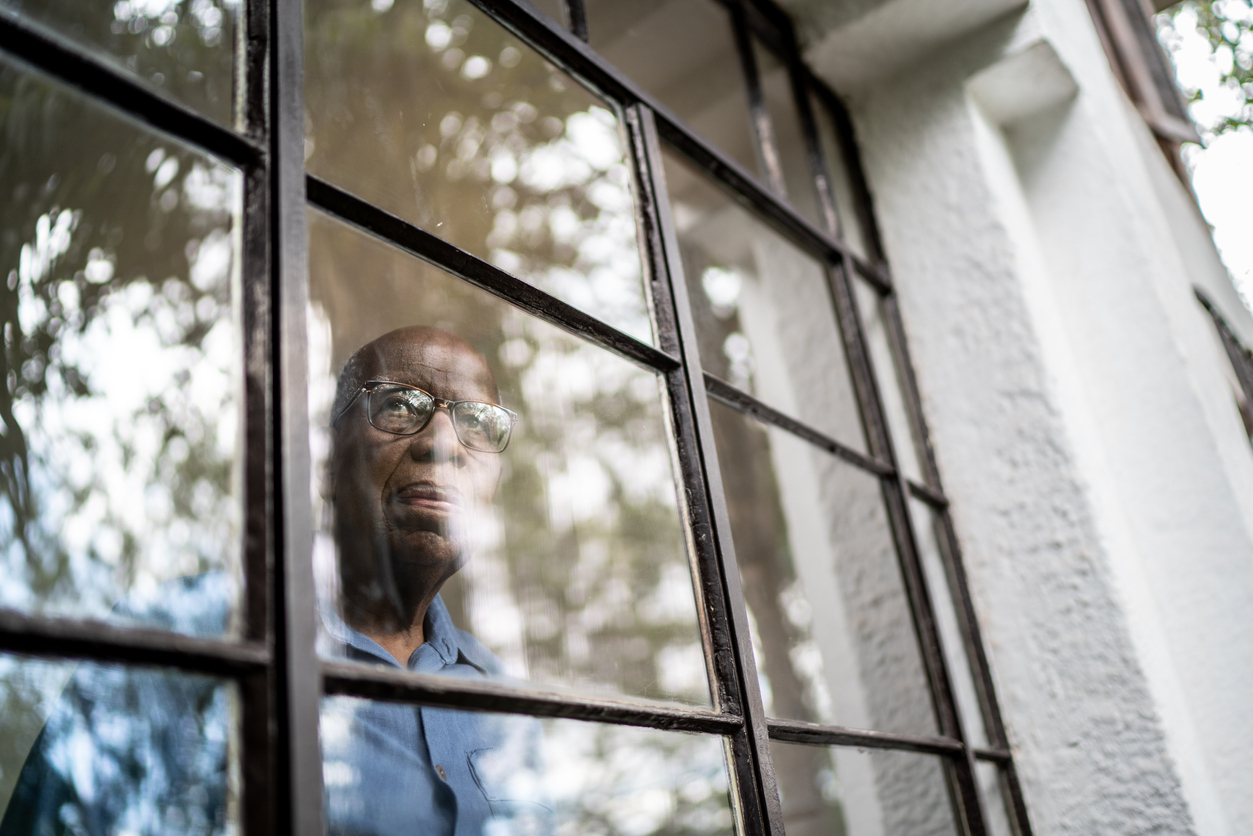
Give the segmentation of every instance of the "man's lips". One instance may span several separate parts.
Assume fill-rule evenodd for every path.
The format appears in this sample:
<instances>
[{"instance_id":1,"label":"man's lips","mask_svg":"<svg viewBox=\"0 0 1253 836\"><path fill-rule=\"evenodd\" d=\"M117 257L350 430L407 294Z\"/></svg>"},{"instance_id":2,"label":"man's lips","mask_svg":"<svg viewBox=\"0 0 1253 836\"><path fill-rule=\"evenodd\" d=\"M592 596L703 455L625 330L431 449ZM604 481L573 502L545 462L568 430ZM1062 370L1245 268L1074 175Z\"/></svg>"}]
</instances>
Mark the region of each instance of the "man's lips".
<instances>
[{"instance_id":1,"label":"man's lips","mask_svg":"<svg viewBox=\"0 0 1253 836\"><path fill-rule=\"evenodd\" d=\"M430 483L414 483L405 486L393 494L393 501L415 509L426 509L447 512L458 510L462 504L461 494L455 489Z\"/></svg>"}]
</instances>

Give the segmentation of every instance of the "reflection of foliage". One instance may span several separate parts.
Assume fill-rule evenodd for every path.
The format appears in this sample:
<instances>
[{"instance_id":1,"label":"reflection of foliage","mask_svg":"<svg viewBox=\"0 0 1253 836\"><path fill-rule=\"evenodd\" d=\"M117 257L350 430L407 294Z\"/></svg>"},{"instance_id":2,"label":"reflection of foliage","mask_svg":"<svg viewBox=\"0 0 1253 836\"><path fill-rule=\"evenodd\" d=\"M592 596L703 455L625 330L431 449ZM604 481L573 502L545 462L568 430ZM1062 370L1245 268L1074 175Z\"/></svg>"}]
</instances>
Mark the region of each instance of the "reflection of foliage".
<instances>
[{"instance_id":1,"label":"reflection of foliage","mask_svg":"<svg viewBox=\"0 0 1253 836\"><path fill-rule=\"evenodd\" d=\"M1253 124L1253 0L1189 0L1159 18L1159 36L1172 55L1180 52L1185 38L1201 36L1207 44L1209 59L1217 70L1219 81L1216 90L1211 89L1222 101L1217 105L1224 113L1215 114L1214 122L1200 126L1207 135L1207 141L1215 136ZM1180 78L1189 102L1194 104L1206 98L1205 85Z\"/></svg>"},{"instance_id":2,"label":"reflection of foliage","mask_svg":"<svg viewBox=\"0 0 1253 836\"><path fill-rule=\"evenodd\" d=\"M306 103L309 125L307 148L309 169L636 336L649 340L648 312L642 293L629 175L617 121L605 104L462 0L364 2L360 0L316 0L306 5Z\"/></svg>"},{"instance_id":3,"label":"reflection of foliage","mask_svg":"<svg viewBox=\"0 0 1253 836\"><path fill-rule=\"evenodd\" d=\"M505 524L499 551L478 556L444 595L455 616L464 608L477 635L535 680L699 703L708 699L661 404L654 376L484 298L479 292L427 270L430 280L417 285L418 264L348 233L323 234L316 222L311 239L312 296L331 321L333 372L353 349L388 329L415 323L437 324L465 338L494 363L506 403L522 412L497 504ZM307 6L306 81L310 169L642 338L649 338L627 169L615 119L603 103L462 0L395 1L317 0ZM503 612L512 612L514 626L505 630Z\"/></svg>"},{"instance_id":4,"label":"reflection of foliage","mask_svg":"<svg viewBox=\"0 0 1253 836\"><path fill-rule=\"evenodd\" d=\"M241 0L93 0L0 0L0 7L7 6L96 50L132 71L180 101L225 124L232 119L236 20Z\"/></svg>"},{"instance_id":5,"label":"reflection of foliage","mask_svg":"<svg viewBox=\"0 0 1253 836\"><path fill-rule=\"evenodd\" d=\"M549 765L548 792L558 811L562 834L585 836L693 836L734 832L720 740L694 735L559 721L546 723L545 731L547 760Z\"/></svg>"},{"instance_id":6,"label":"reflection of foliage","mask_svg":"<svg viewBox=\"0 0 1253 836\"><path fill-rule=\"evenodd\" d=\"M405 255L314 214L310 230L311 346L325 345L327 355L311 373L314 398L329 399L329 379L354 349L388 330L411 324L430 324L457 333L493 365L503 402L523 416L504 458L504 473L495 504L500 524L442 593L454 618L500 655L512 671L542 685L708 705L708 689L666 430L667 419L655 376L538 320ZM609 107L462 0L315 0L306 4L307 161L311 171L644 340L650 336L623 145ZM666 775L691 761L677 736L556 722L547 725L550 779L566 833L727 833L731 828L719 739L690 739L715 751L707 771L666 788ZM327 403L314 402L312 424L325 427ZM558 728L567 724L582 731L569 740Z\"/></svg>"},{"instance_id":7,"label":"reflection of foliage","mask_svg":"<svg viewBox=\"0 0 1253 836\"><path fill-rule=\"evenodd\" d=\"M233 782L228 759L232 710L230 691L212 678L166 672L143 671L93 664L80 665L54 707L14 787L26 753L5 748L0 754L3 790L14 789L3 823L4 834L47 833L223 834L233 831L230 819L236 812L229 800ZM20 719L31 725L37 706L64 678L68 665L6 659L0 660L0 676L11 702L16 695L27 707ZM13 730L30 744L34 729Z\"/></svg>"},{"instance_id":8,"label":"reflection of foliage","mask_svg":"<svg viewBox=\"0 0 1253 836\"><path fill-rule=\"evenodd\" d=\"M5 198L0 210L0 311L5 385L0 390L0 555L7 565L0 598L7 606L85 605L99 613L136 581L140 568L160 576L222 567L222 555L233 549L230 486L235 426L221 418L234 397L230 382L236 353L230 318L231 229L238 175L167 141L160 140L29 74L0 65L0 120L6 132L0 163Z\"/></svg>"},{"instance_id":9,"label":"reflection of foliage","mask_svg":"<svg viewBox=\"0 0 1253 836\"><path fill-rule=\"evenodd\" d=\"M544 683L702 704L708 696L661 400L654 375L532 318L472 287L392 249L315 215L311 225L311 296L317 306L312 318L330 325L329 357L311 373L314 393L334 390L326 379L359 345L393 328L422 322L457 333L483 354L494 369L504 403L522 415L504 459L504 474L495 505L503 525L443 592L453 617L501 656L514 671ZM316 404L312 425L325 427L328 403Z\"/></svg>"}]
</instances>

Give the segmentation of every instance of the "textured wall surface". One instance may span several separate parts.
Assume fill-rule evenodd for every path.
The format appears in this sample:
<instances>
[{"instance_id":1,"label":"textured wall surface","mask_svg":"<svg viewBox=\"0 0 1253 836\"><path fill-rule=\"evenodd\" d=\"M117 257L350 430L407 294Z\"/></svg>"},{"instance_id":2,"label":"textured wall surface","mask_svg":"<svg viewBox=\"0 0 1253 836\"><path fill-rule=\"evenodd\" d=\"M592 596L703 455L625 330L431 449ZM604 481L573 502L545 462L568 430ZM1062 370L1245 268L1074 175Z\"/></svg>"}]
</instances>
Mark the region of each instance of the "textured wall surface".
<instances>
[{"instance_id":1,"label":"textured wall surface","mask_svg":"<svg viewBox=\"0 0 1253 836\"><path fill-rule=\"evenodd\" d=\"M808 55L818 71L848 94L902 306L910 344L1012 742L1016 745L1031 815L1039 833L1243 833L1253 812L1253 495L1253 460L1224 375L1225 360L1191 288L1204 287L1246 340L1253 334L1253 318L1239 305L1198 212L1112 77L1082 0L1035 0L1031 4L942 0L930 5L934 36L924 38L912 0L860 3L844 17L816 0L789 3L809 41ZM894 53L891 58L857 65L848 35L855 30L858 54Z\"/></svg>"}]
</instances>

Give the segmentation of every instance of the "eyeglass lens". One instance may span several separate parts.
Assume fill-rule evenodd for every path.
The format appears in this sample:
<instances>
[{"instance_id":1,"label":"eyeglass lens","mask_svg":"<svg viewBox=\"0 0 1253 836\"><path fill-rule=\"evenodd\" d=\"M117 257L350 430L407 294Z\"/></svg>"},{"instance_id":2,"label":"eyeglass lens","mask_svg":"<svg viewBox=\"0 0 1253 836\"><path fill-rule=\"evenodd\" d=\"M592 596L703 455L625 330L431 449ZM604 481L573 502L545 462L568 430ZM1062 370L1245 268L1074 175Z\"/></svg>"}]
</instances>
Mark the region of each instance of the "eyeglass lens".
<instances>
[{"instance_id":1,"label":"eyeglass lens","mask_svg":"<svg viewBox=\"0 0 1253 836\"><path fill-rule=\"evenodd\" d=\"M402 435L417 433L428 423L435 409L435 398L421 390L399 386L380 386L369 390L369 416L371 425L383 431ZM509 413L501 407L483 402L457 401L450 410L457 438L468 448L486 452L501 452L508 443L513 421Z\"/></svg>"}]
</instances>

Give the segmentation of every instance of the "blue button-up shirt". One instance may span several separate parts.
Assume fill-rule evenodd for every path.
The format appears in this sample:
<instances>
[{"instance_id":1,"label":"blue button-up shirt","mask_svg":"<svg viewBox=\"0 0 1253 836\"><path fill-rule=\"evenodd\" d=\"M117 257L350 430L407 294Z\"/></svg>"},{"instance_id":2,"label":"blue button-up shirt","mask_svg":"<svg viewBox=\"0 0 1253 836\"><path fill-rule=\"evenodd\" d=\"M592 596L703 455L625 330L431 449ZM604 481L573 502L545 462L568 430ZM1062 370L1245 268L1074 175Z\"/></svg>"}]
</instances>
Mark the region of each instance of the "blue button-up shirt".
<instances>
[{"instance_id":1,"label":"blue button-up shirt","mask_svg":"<svg viewBox=\"0 0 1253 836\"><path fill-rule=\"evenodd\" d=\"M555 818L543 795L539 758L540 728L535 719L347 698L328 698L323 701L321 729L328 829L332 834L431 834L435 836L494 836L506 834L543 834L555 831ZM471 635L454 627L442 601L437 596L424 622L425 642L408 658L408 670L464 678L477 678L500 673L497 659ZM351 659L400 667L395 658L374 641L340 624L329 625Z\"/></svg>"},{"instance_id":2,"label":"blue button-up shirt","mask_svg":"<svg viewBox=\"0 0 1253 836\"><path fill-rule=\"evenodd\" d=\"M182 832L213 835L233 830L228 820L231 701L221 681L208 677L84 663L71 678L28 757L0 826L0 836ZM556 832L556 818L543 793L540 724L529 718L331 696L322 700L321 727L327 833L360 836L518 836ZM408 670L464 678L498 675L499 661L472 636L454 627L442 601L437 596L424 622L425 642L408 659ZM226 624L226 588L219 575L181 581L160 609L177 606L179 598L198 601L203 622L191 632L220 636ZM331 618L326 626L346 657L360 662L400 666L379 644ZM166 626L161 612L146 618L127 613L133 620ZM222 607L203 607L205 595L221 595Z\"/></svg>"}]
</instances>

